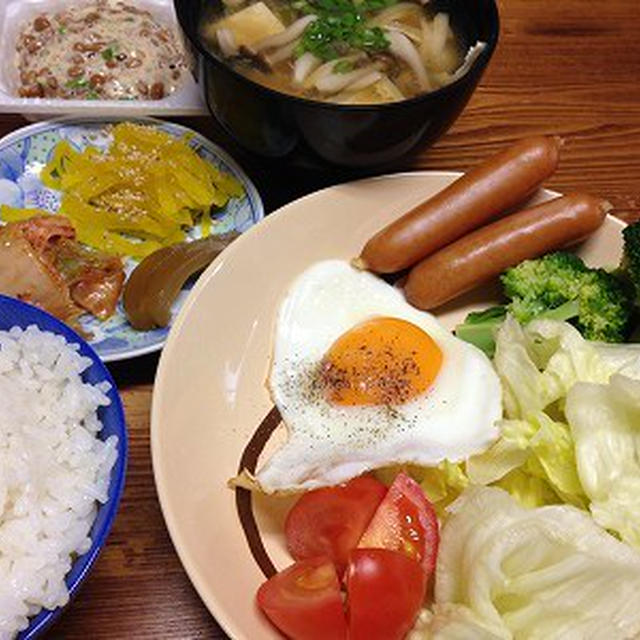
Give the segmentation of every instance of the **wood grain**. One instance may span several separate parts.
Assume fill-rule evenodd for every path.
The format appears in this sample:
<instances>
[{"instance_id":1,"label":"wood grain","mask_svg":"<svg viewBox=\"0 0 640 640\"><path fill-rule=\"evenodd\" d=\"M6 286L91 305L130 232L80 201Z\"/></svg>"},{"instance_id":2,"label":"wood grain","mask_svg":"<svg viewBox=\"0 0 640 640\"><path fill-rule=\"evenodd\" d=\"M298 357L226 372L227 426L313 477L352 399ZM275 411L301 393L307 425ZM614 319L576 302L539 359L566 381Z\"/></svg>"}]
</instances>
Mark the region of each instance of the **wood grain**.
<instances>
[{"instance_id":1,"label":"wood grain","mask_svg":"<svg viewBox=\"0 0 640 640\"><path fill-rule=\"evenodd\" d=\"M388 170L404 170L414 168L464 170L515 138L534 133L555 133L565 138L560 168L547 185L560 191L583 189L610 199L615 208L614 213L629 221L640 216L640 2L633 0L500 0L502 31L498 50L482 83L461 118L440 142ZM72 607L50 633L51 638L77 639L162 638L226 638L224 634L200 601L182 569L166 531L154 487L149 448L149 409L157 357L147 357L111 366L123 396L130 435L130 455L126 489L118 517L105 550ZM271 164L268 168L241 152L209 118L186 122L229 149L250 173L264 197L268 211L319 187L358 176L358 172L321 172ZM26 124L20 116L0 116L0 135Z\"/></svg>"}]
</instances>

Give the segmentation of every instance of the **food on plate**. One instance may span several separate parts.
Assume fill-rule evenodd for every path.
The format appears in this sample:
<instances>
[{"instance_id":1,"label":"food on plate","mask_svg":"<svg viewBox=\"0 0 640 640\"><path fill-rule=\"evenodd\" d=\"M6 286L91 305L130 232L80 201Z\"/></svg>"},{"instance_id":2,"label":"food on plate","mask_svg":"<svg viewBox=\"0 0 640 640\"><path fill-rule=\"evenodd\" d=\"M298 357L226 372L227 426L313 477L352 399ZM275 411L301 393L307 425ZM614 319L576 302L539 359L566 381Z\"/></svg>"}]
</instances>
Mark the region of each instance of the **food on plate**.
<instances>
[{"instance_id":1,"label":"food on plate","mask_svg":"<svg viewBox=\"0 0 640 640\"><path fill-rule=\"evenodd\" d=\"M444 459L460 460L487 447L496 436L494 422L501 416L500 383L484 353L458 339L440 325L433 316L408 306L401 292L370 273L357 270L342 260L327 260L313 265L296 278L280 307L276 325L274 346L268 385L274 403L279 409L289 434L287 442L256 472L255 483L266 492L307 489L336 484L374 468L395 463L436 464Z\"/></svg>"},{"instance_id":2,"label":"food on plate","mask_svg":"<svg viewBox=\"0 0 640 640\"><path fill-rule=\"evenodd\" d=\"M567 252L556 252L535 260L526 261L506 271L501 277L505 296L510 300L507 304L472 313L454 330L457 336L477 346L491 356L495 347L495 333L509 311L523 325L534 318L542 318L571 321L589 341L621 342L634 337L640 308L640 222L623 228L623 256L617 268L612 271L587 267L578 256Z\"/></svg>"},{"instance_id":3,"label":"food on plate","mask_svg":"<svg viewBox=\"0 0 640 640\"><path fill-rule=\"evenodd\" d=\"M121 258L83 246L77 242L75 231L68 219L63 216L38 216L21 221L9 222L0 228L0 293L15 297L40 307L72 325L82 313L88 312L101 319L105 319L113 314L122 289L125 275ZM3 209L1 214L4 219L11 218L12 211Z\"/></svg>"},{"instance_id":4,"label":"food on plate","mask_svg":"<svg viewBox=\"0 0 640 640\"><path fill-rule=\"evenodd\" d=\"M346 582L349 630L349 640L402 640L413 625L424 600L428 576L416 561L402 553L383 548L359 548L352 552L346 576Z\"/></svg>"},{"instance_id":5,"label":"food on plate","mask_svg":"<svg viewBox=\"0 0 640 640\"><path fill-rule=\"evenodd\" d=\"M288 513L285 524L285 533L287 548L295 560L303 560L321 556L329 558L335 565L339 574L343 574L347 564L349 553L357 546L377 509L387 493L387 487L374 478L367 476L359 476L345 484L334 487L317 489L303 494Z\"/></svg>"},{"instance_id":6,"label":"food on plate","mask_svg":"<svg viewBox=\"0 0 640 640\"><path fill-rule=\"evenodd\" d=\"M141 259L160 248L185 240L185 231L199 222L204 236L209 235L212 225L211 211L226 205L229 199L243 195L243 187L233 176L218 169L202 158L188 145L188 138L177 138L154 127L130 123L119 123L112 128L113 141L104 154L90 146L80 153L66 141L59 142L50 161L42 170L41 178L45 186L62 191L59 213L65 215L74 223L79 240L87 245L109 252Z\"/></svg>"},{"instance_id":7,"label":"food on plate","mask_svg":"<svg viewBox=\"0 0 640 640\"><path fill-rule=\"evenodd\" d=\"M257 594L257 601L260 608L274 624L290 638L303 640L347 640L347 627L343 607L339 581L335 568L330 559L321 556L297 562L277 574L261 586Z\"/></svg>"},{"instance_id":8,"label":"food on plate","mask_svg":"<svg viewBox=\"0 0 640 640\"><path fill-rule=\"evenodd\" d=\"M354 550L344 549L348 557L345 582L347 622L350 638L494 638L532 637L564 638L569 630L582 632L581 637L599 637L604 631L617 638L634 638L640 629L636 596L640 573L640 541L640 478L638 426L640 419L640 346L612 345L587 341L569 323L552 320L534 320L523 328L510 314L499 329L494 364L502 382L506 418L500 422L501 437L486 450L457 465L458 475L444 465L409 468L421 485L396 468L391 485ZM306 532L318 551L338 544L343 532L330 508L324 525L322 510L316 506ZM441 536L430 499L436 473L445 485L450 481L458 498L441 513L444 526ZM350 484L306 492L293 507L343 493ZM435 566L434 601L423 600ZM414 549L425 540L428 562ZM403 556L420 561L423 573L416 572L416 564L399 559ZM400 512L391 517L384 512L394 503ZM407 538L402 527L408 523L416 527ZM411 628L421 606L426 606L415 627ZM324 555L325 566L332 566L331 558ZM383 523L384 535L376 535ZM294 640L308 636L291 634Z\"/></svg>"},{"instance_id":9,"label":"food on plate","mask_svg":"<svg viewBox=\"0 0 640 640\"><path fill-rule=\"evenodd\" d=\"M563 505L529 509L522 508L504 491L494 488L472 488L450 507L450 516L443 528L436 572L435 603L432 612L425 615L418 629L408 636L410 640L461 638L501 639L522 638L562 639L567 638L603 638L628 639L637 637L640 632L640 554L604 531L583 511Z\"/></svg>"},{"instance_id":10,"label":"food on plate","mask_svg":"<svg viewBox=\"0 0 640 640\"><path fill-rule=\"evenodd\" d=\"M123 299L124 310L128 320L133 327L140 330L147 330L157 327L164 327L169 323L171 306L187 279L210 264L238 235L235 231L226 234L214 235L194 241L177 243L151 253L140 262L129 276L124 288Z\"/></svg>"},{"instance_id":11,"label":"food on plate","mask_svg":"<svg viewBox=\"0 0 640 640\"><path fill-rule=\"evenodd\" d=\"M636 344L612 345L584 340L576 329L567 323L549 320L536 320L522 327L509 315L498 331L494 363L502 381L505 418L499 425L501 437L484 452L470 457L466 463L468 478L474 484L498 483L525 504L533 506L563 502L596 512L598 503L608 494L611 478L618 482L620 491L614 509L620 517L618 526L605 525L615 531L626 521L633 529L633 518L622 518L622 514L634 511L635 491L625 493L639 469L629 462L635 455L629 446L635 437L635 432L628 422L637 410L626 398L629 389L637 389L640 372L640 348ZM598 424L597 429L584 416L589 412ZM586 390L593 394L593 400L587 400ZM583 404L583 412L577 409L577 403Z\"/></svg>"},{"instance_id":12,"label":"food on plate","mask_svg":"<svg viewBox=\"0 0 640 640\"><path fill-rule=\"evenodd\" d=\"M586 266L578 256L564 250L517 262L501 276L509 302L481 313L465 330L486 330L483 344L493 360L469 358L430 314L405 305L400 290L337 259L313 264L293 282L279 310L268 386L289 438L263 460L247 487L268 492L304 491L287 516L283 537L295 563L261 586L265 591L313 558L330 578L333 605L344 591L344 623L349 638L442 638L564 638L568 636L631 638L640 635L637 593L640 577L640 344L625 343L637 305L639 224L625 229L622 263L610 270ZM587 223L597 227L604 216L604 204L588 196L574 196L550 202L573 215L587 207ZM282 632L295 640L315 637L309 629L285 627L262 606L260 595L257 602ZM314 600L298 591L299 601L279 600L285 619ZM333 607L337 638L345 637L338 607ZM572 240L562 234L556 245Z\"/></svg>"},{"instance_id":13,"label":"food on plate","mask_svg":"<svg viewBox=\"0 0 640 640\"><path fill-rule=\"evenodd\" d=\"M11 638L28 626L30 616L36 615L42 608L51 609L67 604L69 596L64 580L76 556L86 553L92 547L89 535L97 510L97 503L105 503L108 499L111 470L118 456L118 439L113 435L102 442L98 437L102 427L97 411L110 403L107 394L109 383L88 384L80 376L92 362L61 336L31 326L25 330L16 327L0 333L0 538L0 600L1 604L0 637Z\"/></svg>"},{"instance_id":14,"label":"food on plate","mask_svg":"<svg viewBox=\"0 0 640 640\"><path fill-rule=\"evenodd\" d=\"M635 344L610 344L586 341L569 323L550 320L535 320L523 327L509 314L498 330L494 363L502 381L505 418L500 424L501 436L486 452L470 457L465 464L469 484L499 486L509 492L517 503L498 490L473 488L451 507L443 531L436 570L435 606L422 616L421 630L409 638L447 638L456 630L459 637L565 637L569 630L587 637L635 638L639 628L635 581L640 580L640 555L630 547L640 548L640 504L637 497L640 474L637 427L640 419L640 347ZM605 532L613 532L625 545Z\"/></svg>"},{"instance_id":15,"label":"food on plate","mask_svg":"<svg viewBox=\"0 0 640 640\"><path fill-rule=\"evenodd\" d=\"M410 1L382 0L298 0L290 4L279 0L258 1L241 0L226 0L205 16L201 28L201 40L217 55L238 72L267 87L300 97L337 103L361 104L398 101L432 91L455 81L467 71L486 46L483 42L464 44L450 23L448 14L435 12L428 4Z\"/></svg>"},{"instance_id":16,"label":"food on plate","mask_svg":"<svg viewBox=\"0 0 640 640\"><path fill-rule=\"evenodd\" d=\"M400 472L396 476L366 529L362 535L358 544L358 548L382 548L401 552L420 563L427 576L431 576L435 568L438 545L438 521L432 505L421 488L405 472Z\"/></svg>"},{"instance_id":17,"label":"food on plate","mask_svg":"<svg viewBox=\"0 0 640 640\"><path fill-rule=\"evenodd\" d=\"M412 626L423 603L434 568L439 538L437 521L431 505L415 482L401 472L388 490L376 480L367 476L357 477L345 485L314 490L302 495L290 512L285 527L288 545L292 549L290 537L293 533L295 563L269 579L258 590L257 603L270 620L292 640L339 640L348 637L354 640L400 640ZM341 581L345 592L345 611L341 599ZM303 558L295 554L304 549Z\"/></svg>"},{"instance_id":18,"label":"food on plate","mask_svg":"<svg viewBox=\"0 0 640 640\"><path fill-rule=\"evenodd\" d=\"M477 166L431 198L421 204L380 231L367 242L355 263L359 266L379 273L391 273L411 266L420 260L486 223L500 216L508 209L522 202L538 188L556 169L561 141L556 137L532 137L520 141Z\"/></svg>"},{"instance_id":19,"label":"food on plate","mask_svg":"<svg viewBox=\"0 0 640 640\"><path fill-rule=\"evenodd\" d=\"M577 255L566 252L555 252L534 260L527 260L504 272L501 277L505 296L510 300L507 304L472 313L455 330L456 336L477 346L491 356L495 348L495 331L509 312L521 323L525 324L535 318L571 321L587 339L609 342L623 342L628 336L634 309L634 297L631 289L614 274L600 268L588 268Z\"/></svg>"},{"instance_id":20,"label":"food on plate","mask_svg":"<svg viewBox=\"0 0 640 640\"><path fill-rule=\"evenodd\" d=\"M405 473L418 483L429 500L438 519L442 520L446 518L446 507L456 499L470 484L469 479L465 471L465 461L453 463L446 459L436 465L430 466L404 465L379 468L374 472L374 476L386 485L392 484L400 473Z\"/></svg>"},{"instance_id":21,"label":"food on plate","mask_svg":"<svg viewBox=\"0 0 640 640\"><path fill-rule=\"evenodd\" d=\"M233 198L242 196L245 190L237 178L205 161L189 143L189 135L177 138L153 126L125 122L108 127L96 141L103 149L90 145L80 152L67 138L59 142L40 173L41 187L26 203L45 201L51 210L0 205L0 236L12 239L0 246L0 261L7 266L0 275L0 292L25 300L43 308L80 330L76 321L85 310L100 320L108 319L116 311L125 280L125 271L130 274L124 307L133 327L144 330L166 325L170 319L170 307L187 278L208 264L237 234L233 232L212 234L218 224L215 213ZM185 242L187 235L201 238L193 242ZM135 261L152 256L135 268Z\"/></svg>"},{"instance_id":22,"label":"food on plate","mask_svg":"<svg viewBox=\"0 0 640 640\"><path fill-rule=\"evenodd\" d=\"M614 374L607 383L579 382L572 387L567 395L565 411L575 445L575 452L577 472L594 520L605 529L616 532L620 539L640 550L640 436L638 426L640 422L640 379Z\"/></svg>"},{"instance_id":23,"label":"food on plate","mask_svg":"<svg viewBox=\"0 0 640 640\"><path fill-rule=\"evenodd\" d=\"M56 12L50 11L40 12L22 28L16 43L16 65L19 79L18 96L32 98L53 98L95 100L158 100L175 93L190 72L188 56L175 27L161 24L150 12L130 4L113 0L93 0L73 5Z\"/></svg>"},{"instance_id":24,"label":"food on plate","mask_svg":"<svg viewBox=\"0 0 640 640\"><path fill-rule=\"evenodd\" d=\"M526 260L580 241L598 229L603 222L610 205L594 197L582 194L570 194L513 214L474 231L425 258L411 269L404 287L405 295L410 303L421 309L433 309L486 282L497 276L506 269Z\"/></svg>"}]
</instances>

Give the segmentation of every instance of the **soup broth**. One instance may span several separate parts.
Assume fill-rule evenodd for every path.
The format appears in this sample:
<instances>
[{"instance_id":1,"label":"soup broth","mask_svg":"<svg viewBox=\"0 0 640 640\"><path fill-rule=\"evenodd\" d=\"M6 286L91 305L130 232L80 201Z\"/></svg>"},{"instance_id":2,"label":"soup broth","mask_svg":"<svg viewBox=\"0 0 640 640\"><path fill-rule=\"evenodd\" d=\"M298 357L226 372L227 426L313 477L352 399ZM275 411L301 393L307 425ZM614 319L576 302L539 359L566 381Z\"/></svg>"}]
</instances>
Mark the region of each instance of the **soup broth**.
<instances>
[{"instance_id":1,"label":"soup broth","mask_svg":"<svg viewBox=\"0 0 640 640\"><path fill-rule=\"evenodd\" d=\"M447 14L430 12L429 6L408 0L224 0L220 10L204 17L200 31L202 40L211 51L239 72L257 82L278 91L309 99L348 104L369 104L399 101L438 89L452 82L465 73L485 45L478 43L466 50L452 28Z\"/></svg>"}]
</instances>

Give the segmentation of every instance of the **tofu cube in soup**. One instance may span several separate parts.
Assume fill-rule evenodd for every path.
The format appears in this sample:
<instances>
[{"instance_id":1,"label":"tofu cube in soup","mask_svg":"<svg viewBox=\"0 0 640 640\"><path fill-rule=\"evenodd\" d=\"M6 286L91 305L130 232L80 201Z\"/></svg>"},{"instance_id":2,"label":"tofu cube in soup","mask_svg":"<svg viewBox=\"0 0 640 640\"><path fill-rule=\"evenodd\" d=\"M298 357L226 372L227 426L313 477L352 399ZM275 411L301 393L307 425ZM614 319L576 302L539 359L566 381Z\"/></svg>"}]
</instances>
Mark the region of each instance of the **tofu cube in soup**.
<instances>
[{"instance_id":1,"label":"tofu cube in soup","mask_svg":"<svg viewBox=\"0 0 640 640\"><path fill-rule=\"evenodd\" d=\"M208 26L206 35L212 38L216 38L216 32L221 29L230 30L237 46L249 46L264 38L284 31L285 27L275 14L262 2L257 2Z\"/></svg>"}]
</instances>

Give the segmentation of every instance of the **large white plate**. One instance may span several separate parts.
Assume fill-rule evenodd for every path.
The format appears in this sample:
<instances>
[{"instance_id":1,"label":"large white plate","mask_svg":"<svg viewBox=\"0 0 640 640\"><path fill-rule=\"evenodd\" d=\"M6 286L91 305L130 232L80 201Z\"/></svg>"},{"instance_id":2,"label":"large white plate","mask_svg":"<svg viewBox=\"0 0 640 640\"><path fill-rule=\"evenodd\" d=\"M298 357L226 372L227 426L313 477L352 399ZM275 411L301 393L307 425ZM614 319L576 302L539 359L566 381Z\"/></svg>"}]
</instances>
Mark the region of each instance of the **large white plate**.
<instances>
[{"instance_id":1,"label":"large white plate","mask_svg":"<svg viewBox=\"0 0 640 640\"><path fill-rule=\"evenodd\" d=\"M240 458L247 444L272 405L264 383L269 362L274 320L282 295L294 277L313 262L328 258L352 258L375 231L414 205L447 185L459 174L434 172L390 176L347 184L323 190L285 206L246 233L210 266L189 296L172 329L161 358L153 396L151 442L156 485L167 525L182 563L208 609L235 640L260 640L280 637L255 608L255 592L264 577L249 548L238 517L234 492L225 485L237 472ZM282 521L291 500L280 498L254 498L253 511L264 547L278 569L291 562L284 546ZM610 217L597 233L579 248L579 253L593 264L616 264L621 250L621 222ZM487 289L450 305L439 316L442 322L451 327L470 310L493 301ZM550 196L548 192L539 194L538 199Z\"/></svg>"},{"instance_id":2,"label":"large white plate","mask_svg":"<svg viewBox=\"0 0 640 640\"><path fill-rule=\"evenodd\" d=\"M60 193L45 187L39 177L42 168L50 158L58 142L65 140L79 151L91 145L105 150L110 144L109 126L121 118L63 118L31 125L17 130L0 140L0 203L16 207L39 208L56 213L60 202ZM220 233L233 230L243 232L262 218L264 214L262 202L253 184L245 173L226 152L196 132L176 124L148 118L138 118L133 121L156 127L176 137L190 134L189 144L206 160L218 168L234 175L245 187L245 195L241 198L233 198L216 216L217 224L215 228ZM138 332L128 323L120 300L113 316L103 322L88 314L82 316L79 321L85 333L91 337L88 341L104 362L126 359L159 350L163 345L168 333L168 327ZM189 282L178 297L172 308L172 316L176 314L191 287ZM125 266L129 272L136 264L130 259ZM195 237L200 232L197 227L189 234Z\"/></svg>"}]
</instances>

